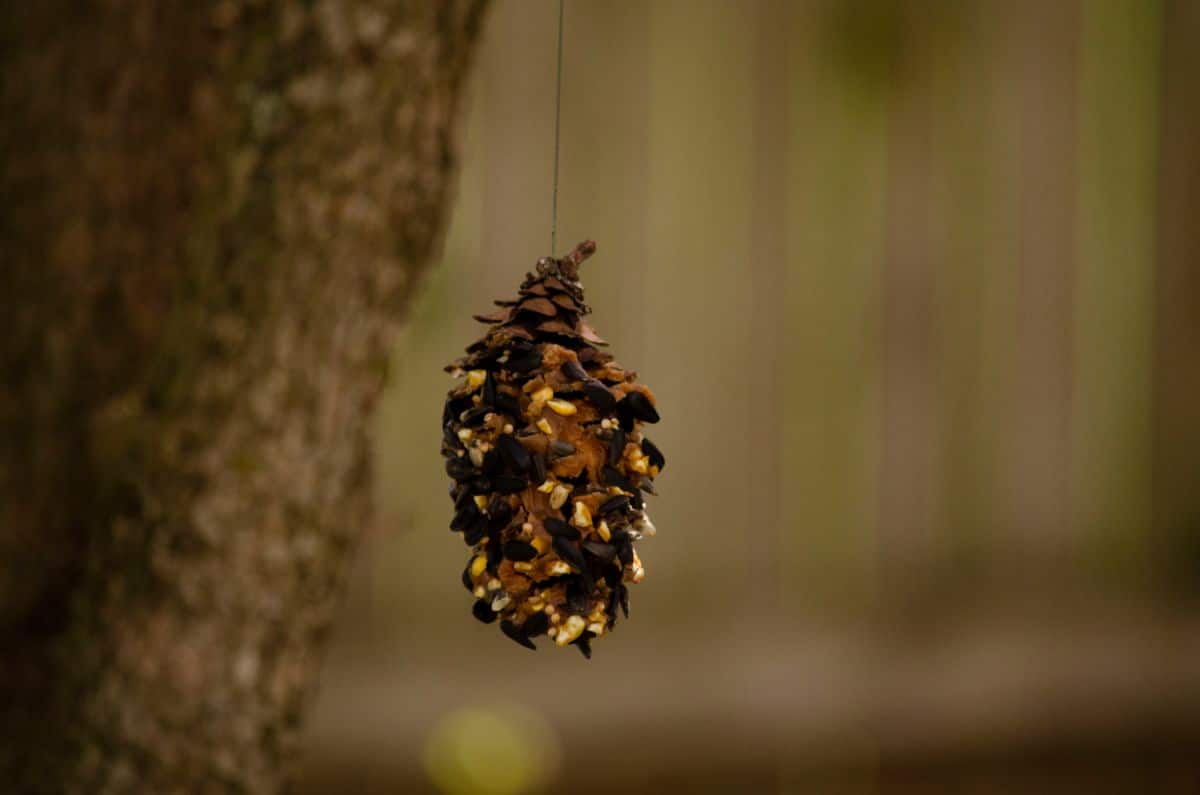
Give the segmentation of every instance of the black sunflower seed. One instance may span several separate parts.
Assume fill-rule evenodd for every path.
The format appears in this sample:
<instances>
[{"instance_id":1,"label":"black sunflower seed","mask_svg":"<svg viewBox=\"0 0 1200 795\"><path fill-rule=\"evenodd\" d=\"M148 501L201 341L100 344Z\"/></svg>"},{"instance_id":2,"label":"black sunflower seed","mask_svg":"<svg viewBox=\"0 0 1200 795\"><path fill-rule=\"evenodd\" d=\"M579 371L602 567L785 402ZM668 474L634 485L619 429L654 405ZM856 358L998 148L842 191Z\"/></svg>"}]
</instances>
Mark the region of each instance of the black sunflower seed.
<instances>
[{"instance_id":1,"label":"black sunflower seed","mask_svg":"<svg viewBox=\"0 0 1200 795\"><path fill-rule=\"evenodd\" d=\"M448 459L445 465L445 470L449 476L457 480L462 480L470 477L474 472L474 468L469 459L465 456Z\"/></svg>"},{"instance_id":2,"label":"black sunflower seed","mask_svg":"<svg viewBox=\"0 0 1200 795\"><path fill-rule=\"evenodd\" d=\"M479 517L480 513L478 508L472 498L463 502L461 506L457 508L450 524L451 531L460 531L464 530L472 524Z\"/></svg>"},{"instance_id":3,"label":"black sunflower seed","mask_svg":"<svg viewBox=\"0 0 1200 795\"><path fill-rule=\"evenodd\" d=\"M514 396L501 392L497 394L494 405L497 410L513 418L519 417L521 413L519 401Z\"/></svg>"},{"instance_id":4,"label":"black sunflower seed","mask_svg":"<svg viewBox=\"0 0 1200 795\"><path fill-rule=\"evenodd\" d=\"M617 511L622 511L628 508L630 504L630 498L624 495L616 495L602 502L599 508L599 512L601 515Z\"/></svg>"},{"instance_id":5,"label":"black sunflower seed","mask_svg":"<svg viewBox=\"0 0 1200 795\"><path fill-rule=\"evenodd\" d=\"M534 637L544 634L550 626L550 619L545 613L539 612L529 616L521 627L524 634L528 637Z\"/></svg>"},{"instance_id":6,"label":"black sunflower seed","mask_svg":"<svg viewBox=\"0 0 1200 795\"><path fill-rule=\"evenodd\" d=\"M490 537L486 552L487 558L487 563L486 568L492 575L496 575L498 571L498 567L503 558L502 549L498 534Z\"/></svg>"},{"instance_id":7,"label":"black sunflower seed","mask_svg":"<svg viewBox=\"0 0 1200 795\"><path fill-rule=\"evenodd\" d=\"M647 476L642 476L639 481L639 486L640 490L652 495L658 495L651 478Z\"/></svg>"},{"instance_id":8,"label":"black sunflower seed","mask_svg":"<svg viewBox=\"0 0 1200 795\"><path fill-rule=\"evenodd\" d=\"M506 500L496 496L488 506L489 516L488 526L489 530L498 531L507 527L514 514L513 510Z\"/></svg>"},{"instance_id":9,"label":"black sunflower seed","mask_svg":"<svg viewBox=\"0 0 1200 795\"><path fill-rule=\"evenodd\" d=\"M520 473L526 472L530 466L530 456L528 452L511 434L501 434L496 441L496 447L510 468L514 471Z\"/></svg>"},{"instance_id":10,"label":"black sunflower seed","mask_svg":"<svg viewBox=\"0 0 1200 795\"><path fill-rule=\"evenodd\" d=\"M622 400L617 404L616 413L621 428L626 431L633 431L636 421L630 404L626 400Z\"/></svg>"},{"instance_id":11,"label":"black sunflower seed","mask_svg":"<svg viewBox=\"0 0 1200 795\"><path fill-rule=\"evenodd\" d=\"M539 485L546 481L546 464L545 459L539 454L535 453L531 455L531 474L533 483Z\"/></svg>"},{"instance_id":12,"label":"black sunflower seed","mask_svg":"<svg viewBox=\"0 0 1200 795\"><path fill-rule=\"evenodd\" d=\"M494 373L488 371L484 384L482 392L482 397L483 403L489 406L494 406L495 404L498 392Z\"/></svg>"},{"instance_id":13,"label":"black sunflower seed","mask_svg":"<svg viewBox=\"0 0 1200 795\"><path fill-rule=\"evenodd\" d=\"M527 542L516 540L511 540L503 544L503 555L510 560L520 562L530 561L537 556L537 549Z\"/></svg>"},{"instance_id":14,"label":"black sunflower seed","mask_svg":"<svg viewBox=\"0 0 1200 795\"><path fill-rule=\"evenodd\" d=\"M462 423L467 426L474 427L482 423L483 419L487 414L492 412L492 406L481 405L470 409L465 412L462 417Z\"/></svg>"},{"instance_id":15,"label":"black sunflower seed","mask_svg":"<svg viewBox=\"0 0 1200 795\"><path fill-rule=\"evenodd\" d=\"M578 546L572 541L562 536L554 536L552 542L555 553L563 560L574 567L581 570L585 570L585 564L583 556Z\"/></svg>"},{"instance_id":16,"label":"black sunflower seed","mask_svg":"<svg viewBox=\"0 0 1200 795\"><path fill-rule=\"evenodd\" d=\"M651 465L659 467L660 472L665 466L665 458L657 446L649 438L643 438L641 445L643 452L647 457Z\"/></svg>"},{"instance_id":17,"label":"black sunflower seed","mask_svg":"<svg viewBox=\"0 0 1200 795\"><path fill-rule=\"evenodd\" d=\"M565 607L571 612L579 614L589 612L589 598L590 589L581 576L570 576L566 582L566 598Z\"/></svg>"},{"instance_id":18,"label":"black sunflower seed","mask_svg":"<svg viewBox=\"0 0 1200 795\"><path fill-rule=\"evenodd\" d=\"M603 485L610 486L616 486L627 491L634 491L633 487L620 471L614 467L610 466L604 466L601 472L601 481Z\"/></svg>"},{"instance_id":19,"label":"black sunflower seed","mask_svg":"<svg viewBox=\"0 0 1200 795\"><path fill-rule=\"evenodd\" d=\"M550 443L550 449L556 456L565 457L573 454L576 450L575 446L568 442L561 440L555 440Z\"/></svg>"},{"instance_id":20,"label":"black sunflower seed","mask_svg":"<svg viewBox=\"0 0 1200 795\"><path fill-rule=\"evenodd\" d=\"M512 622L508 620L503 620L500 625L502 632L511 639L520 645L531 650L536 650L535 644Z\"/></svg>"},{"instance_id":21,"label":"black sunflower seed","mask_svg":"<svg viewBox=\"0 0 1200 795\"><path fill-rule=\"evenodd\" d=\"M499 474L502 468L502 463L500 455L494 447L486 452L483 457L482 470L485 475L492 476Z\"/></svg>"},{"instance_id":22,"label":"black sunflower seed","mask_svg":"<svg viewBox=\"0 0 1200 795\"><path fill-rule=\"evenodd\" d=\"M540 367L542 362L542 356L535 350L524 354L511 355L505 367L511 371L520 374L527 373Z\"/></svg>"},{"instance_id":23,"label":"black sunflower seed","mask_svg":"<svg viewBox=\"0 0 1200 795\"><path fill-rule=\"evenodd\" d=\"M471 578L470 567L470 563L464 568L461 578L463 586L469 591L473 591L474 586Z\"/></svg>"},{"instance_id":24,"label":"black sunflower seed","mask_svg":"<svg viewBox=\"0 0 1200 795\"><path fill-rule=\"evenodd\" d=\"M634 417L643 421L650 423L657 423L660 418L656 409L647 397L641 391L633 391L628 393L622 402L628 403Z\"/></svg>"},{"instance_id":25,"label":"black sunflower seed","mask_svg":"<svg viewBox=\"0 0 1200 795\"><path fill-rule=\"evenodd\" d=\"M583 549L587 552L607 562L613 560L616 555L616 548L609 544L598 542L588 541L583 543Z\"/></svg>"},{"instance_id":26,"label":"black sunflower seed","mask_svg":"<svg viewBox=\"0 0 1200 795\"><path fill-rule=\"evenodd\" d=\"M463 448L463 445L451 423L447 423L443 429L443 435L444 443L452 450L458 450Z\"/></svg>"},{"instance_id":27,"label":"black sunflower seed","mask_svg":"<svg viewBox=\"0 0 1200 795\"><path fill-rule=\"evenodd\" d=\"M497 617L497 613L492 610L489 602L485 600L477 600L472 607L472 613L475 618L486 624L493 623Z\"/></svg>"},{"instance_id":28,"label":"black sunflower seed","mask_svg":"<svg viewBox=\"0 0 1200 795\"><path fill-rule=\"evenodd\" d=\"M457 416L453 409L451 400L444 403L442 418L442 424L444 428L453 422L455 416Z\"/></svg>"},{"instance_id":29,"label":"black sunflower seed","mask_svg":"<svg viewBox=\"0 0 1200 795\"><path fill-rule=\"evenodd\" d=\"M561 371L567 378L577 381L586 381L589 377L584 368L576 360L568 360L560 367Z\"/></svg>"},{"instance_id":30,"label":"black sunflower seed","mask_svg":"<svg viewBox=\"0 0 1200 795\"><path fill-rule=\"evenodd\" d=\"M604 568L603 577L606 584L610 589L615 589L621 583L623 576L623 572L619 566L612 566Z\"/></svg>"},{"instance_id":31,"label":"black sunflower seed","mask_svg":"<svg viewBox=\"0 0 1200 795\"><path fill-rule=\"evenodd\" d=\"M628 589L623 583L619 583L616 589L620 605L625 618L629 618L629 604Z\"/></svg>"},{"instance_id":32,"label":"black sunflower seed","mask_svg":"<svg viewBox=\"0 0 1200 795\"><path fill-rule=\"evenodd\" d=\"M456 511L463 509L466 503L474 504L474 500L473 496L468 489L463 488L457 490L457 494L452 490L451 496L453 497Z\"/></svg>"},{"instance_id":33,"label":"black sunflower seed","mask_svg":"<svg viewBox=\"0 0 1200 795\"><path fill-rule=\"evenodd\" d=\"M489 493L492 487L491 480L485 476L480 474L471 478L464 484L470 493L474 495L485 495Z\"/></svg>"},{"instance_id":34,"label":"black sunflower seed","mask_svg":"<svg viewBox=\"0 0 1200 795\"><path fill-rule=\"evenodd\" d=\"M502 494L510 494L520 492L525 488L527 484L524 478L508 475L501 474L493 478L492 485L494 490Z\"/></svg>"},{"instance_id":35,"label":"black sunflower seed","mask_svg":"<svg viewBox=\"0 0 1200 795\"><path fill-rule=\"evenodd\" d=\"M468 527L464 531L464 542L469 546L473 546L481 541L485 535L488 529L487 518L481 513L476 520Z\"/></svg>"},{"instance_id":36,"label":"black sunflower seed","mask_svg":"<svg viewBox=\"0 0 1200 795\"><path fill-rule=\"evenodd\" d=\"M580 538L580 531L576 528L570 525L565 521L552 517L546 517L543 521L543 525L547 531L553 536L565 538L569 540L576 540Z\"/></svg>"},{"instance_id":37,"label":"black sunflower seed","mask_svg":"<svg viewBox=\"0 0 1200 795\"><path fill-rule=\"evenodd\" d=\"M622 564L626 566L633 564L634 549L632 543L627 540L624 544L616 544L617 554Z\"/></svg>"},{"instance_id":38,"label":"black sunflower seed","mask_svg":"<svg viewBox=\"0 0 1200 795\"><path fill-rule=\"evenodd\" d=\"M623 456L626 443L626 435L624 431L617 429L613 431L608 443L607 460L608 466L615 468Z\"/></svg>"},{"instance_id":39,"label":"black sunflower seed","mask_svg":"<svg viewBox=\"0 0 1200 795\"><path fill-rule=\"evenodd\" d=\"M571 643L576 646L587 660L590 660L592 656L592 650L590 642L590 638L585 638L582 636Z\"/></svg>"},{"instance_id":40,"label":"black sunflower seed","mask_svg":"<svg viewBox=\"0 0 1200 795\"><path fill-rule=\"evenodd\" d=\"M617 403L616 399L607 387L601 382L594 380L584 381L583 389L588 398L596 408L602 412L607 412L612 410Z\"/></svg>"}]
</instances>

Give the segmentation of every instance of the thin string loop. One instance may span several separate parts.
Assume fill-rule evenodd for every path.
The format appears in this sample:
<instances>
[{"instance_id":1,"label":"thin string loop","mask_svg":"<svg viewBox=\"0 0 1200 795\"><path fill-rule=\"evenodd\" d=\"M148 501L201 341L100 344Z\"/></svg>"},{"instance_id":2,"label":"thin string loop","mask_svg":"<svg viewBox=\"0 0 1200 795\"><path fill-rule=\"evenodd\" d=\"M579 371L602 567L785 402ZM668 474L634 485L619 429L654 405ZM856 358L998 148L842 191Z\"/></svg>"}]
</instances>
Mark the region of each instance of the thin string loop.
<instances>
[{"instance_id":1,"label":"thin string loop","mask_svg":"<svg viewBox=\"0 0 1200 795\"><path fill-rule=\"evenodd\" d=\"M563 68L563 40L564 0L559 0L558 7L557 67L555 109L554 154L552 201L550 257L553 257L556 249L557 215L559 171L561 100L562 72Z\"/></svg>"}]
</instances>

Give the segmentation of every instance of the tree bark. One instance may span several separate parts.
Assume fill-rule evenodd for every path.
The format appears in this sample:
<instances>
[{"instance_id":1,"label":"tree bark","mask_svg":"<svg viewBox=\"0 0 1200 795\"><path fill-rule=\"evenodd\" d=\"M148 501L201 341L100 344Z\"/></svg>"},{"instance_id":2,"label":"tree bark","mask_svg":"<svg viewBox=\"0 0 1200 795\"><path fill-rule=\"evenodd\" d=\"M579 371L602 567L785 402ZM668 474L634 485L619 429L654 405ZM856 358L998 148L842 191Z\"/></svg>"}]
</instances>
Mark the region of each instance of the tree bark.
<instances>
[{"instance_id":1,"label":"tree bark","mask_svg":"<svg viewBox=\"0 0 1200 795\"><path fill-rule=\"evenodd\" d=\"M272 791L283 785L319 660L320 647L369 507L369 417L385 379L389 348L408 297L439 242L454 169L453 121L486 1L289 0L29 2L0 2L0 259L0 779L8 791Z\"/></svg>"}]
</instances>

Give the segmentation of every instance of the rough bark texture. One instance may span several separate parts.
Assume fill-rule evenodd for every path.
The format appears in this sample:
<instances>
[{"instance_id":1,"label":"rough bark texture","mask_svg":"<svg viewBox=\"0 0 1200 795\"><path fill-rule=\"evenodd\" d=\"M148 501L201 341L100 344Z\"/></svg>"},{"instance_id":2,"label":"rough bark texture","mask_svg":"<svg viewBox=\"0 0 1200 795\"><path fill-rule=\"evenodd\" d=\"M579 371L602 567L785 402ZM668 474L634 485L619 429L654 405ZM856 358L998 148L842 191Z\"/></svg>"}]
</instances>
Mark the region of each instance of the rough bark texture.
<instances>
[{"instance_id":1,"label":"rough bark texture","mask_svg":"<svg viewBox=\"0 0 1200 795\"><path fill-rule=\"evenodd\" d=\"M388 348L406 300L439 239L454 162L452 123L486 0L309 2L298 0L23 2L0 3L0 200L0 679L0 780L7 791L271 791L283 783L326 629L368 508L368 420L385 376Z\"/></svg>"}]
</instances>

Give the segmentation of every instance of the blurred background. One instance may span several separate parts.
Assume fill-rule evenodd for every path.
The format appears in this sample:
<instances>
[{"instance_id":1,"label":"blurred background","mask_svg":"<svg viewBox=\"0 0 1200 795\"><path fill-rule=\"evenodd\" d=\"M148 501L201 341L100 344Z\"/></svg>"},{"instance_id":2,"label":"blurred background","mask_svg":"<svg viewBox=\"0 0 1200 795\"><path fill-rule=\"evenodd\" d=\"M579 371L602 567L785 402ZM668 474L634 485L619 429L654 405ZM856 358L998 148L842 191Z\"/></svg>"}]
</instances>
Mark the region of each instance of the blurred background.
<instances>
[{"instance_id":1,"label":"blurred background","mask_svg":"<svg viewBox=\"0 0 1200 795\"><path fill-rule=\"evenodd\" d=\"M648 579L632 591L631 617L586 660L572 650L525 651L472 618L459 576L468 551L447 528L451 509L438 451L441 402L451 380L440 369L482 332L469 316L508 296L549 245L557 5L553 0L499 0L491 12L463 131L465 160L443 258L414 307L378 423L377 521L359 558L307 733L303 792L593 793L708 792L1200 792L1200 732L1200 428L1200 3L1190 0L974 0L942 3L893 0L566 1L558 252L589 236L600 248L583 272L596 326L619 359L657 392L664 419L652 435L669 460L650 508L660 535L640 545Z\"/></svg>"}]
</instances>

